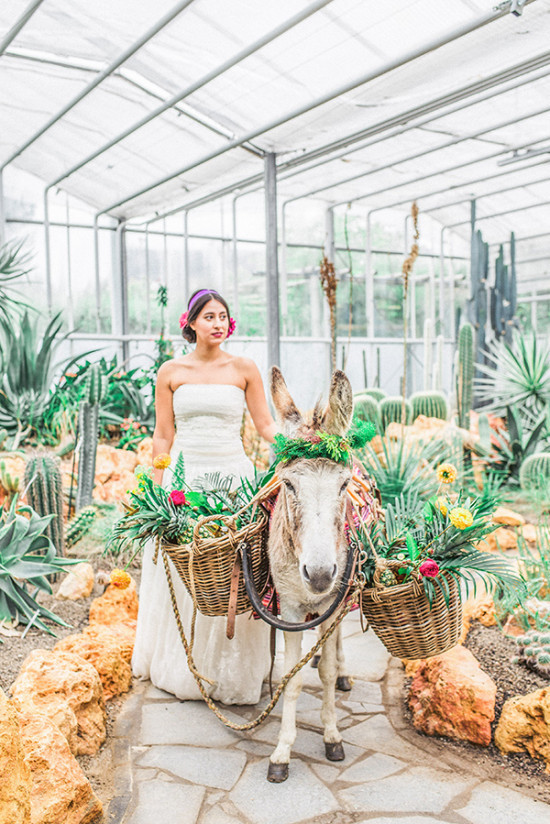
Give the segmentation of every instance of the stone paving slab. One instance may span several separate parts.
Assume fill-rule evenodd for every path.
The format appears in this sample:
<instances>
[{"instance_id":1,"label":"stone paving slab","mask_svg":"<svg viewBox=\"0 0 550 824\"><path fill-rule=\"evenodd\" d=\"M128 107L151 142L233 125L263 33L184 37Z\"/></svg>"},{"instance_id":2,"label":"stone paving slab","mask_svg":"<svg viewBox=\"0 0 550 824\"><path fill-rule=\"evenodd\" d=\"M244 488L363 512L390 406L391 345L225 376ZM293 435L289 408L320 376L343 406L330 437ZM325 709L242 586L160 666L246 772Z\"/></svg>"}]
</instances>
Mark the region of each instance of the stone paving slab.
<instances>
[{"instance_id":1,"label":"stone paving slab","mask_svg":"<svg viewBox=\"0 0 550 824\"><path fill-rule=\"evenodd\" d=\"M199 745L208 742L211 747L218 747L237 743L240 739L239 734L224 726L216 717L206 705L198 701L189 701L173 703L161 703L157 702L143 706L140 736L140 743L144 745L163 744L184 744Z\"/></svg>"},{"instance_id":2,"label":"stone paving slab","mask_svg":"<svg viewBox=\"0 0 550 824\"><path fill-rule=\"evenodd\" d=\"M162 824L177 821L177 824L196 824L205 793L204 788L168 782L163 780L155 779L141 783L138 789L137 808L125 821L129 824Z\"/></svg>"},{"instance_id":3,"label":"stone paving slab","mask_svg":"<svg viewBox=\"0 0 550 824\"><path fill-rule=\"evenodd\" d=\"M210 747L206 748L174 745L176 746L158 746L150 748L144 755L137 759L137 764L141 767L153 767L180 777L196 785L229 790L233 787L239 778L246 764L246 756L244 752L218 750Z\"/></svg>"},{"instance_id":4,"label":"stone paving slab","mask_svg":"<svg viewBox=\"0 0 550 824\"><path fill-rule=\"evenodd\" d=\"M468 804L457 812L472 824L516 824L550 824L550 805L527 797L521 793L504 787L493 782L484 782L474 789Z\"/></svg>"}]
</instances>

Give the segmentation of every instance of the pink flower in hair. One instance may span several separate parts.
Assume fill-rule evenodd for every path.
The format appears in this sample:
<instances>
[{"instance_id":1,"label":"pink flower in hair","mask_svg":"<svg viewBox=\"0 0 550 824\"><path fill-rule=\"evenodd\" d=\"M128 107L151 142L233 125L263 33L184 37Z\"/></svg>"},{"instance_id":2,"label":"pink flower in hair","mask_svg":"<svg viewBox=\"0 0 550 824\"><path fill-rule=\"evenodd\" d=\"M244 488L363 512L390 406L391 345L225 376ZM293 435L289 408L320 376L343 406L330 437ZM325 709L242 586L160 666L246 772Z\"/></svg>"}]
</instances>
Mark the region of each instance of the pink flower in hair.
<instances>
[{"instance_id":1,"label":"pink flower in hair","mask_svg":"<svg viewBox=\"0 0 550 824\"><path fill-rule=\"evenodd\" d=\"M182 329L187 325L187 323L189 314L188 310L181 315L179 322L181 330Z\"/></svg>"},{"instance_id":2,"label":"pink flower in hair","mask_svg":"<svg viewBox=\"0 0 550 824\"><path fill-rule=\"evenodd\" d=\"M232 335L236 328L236 321L231 317L229 321L229 324L227 336L228 337Z\"/></svg>"}]
</instances>

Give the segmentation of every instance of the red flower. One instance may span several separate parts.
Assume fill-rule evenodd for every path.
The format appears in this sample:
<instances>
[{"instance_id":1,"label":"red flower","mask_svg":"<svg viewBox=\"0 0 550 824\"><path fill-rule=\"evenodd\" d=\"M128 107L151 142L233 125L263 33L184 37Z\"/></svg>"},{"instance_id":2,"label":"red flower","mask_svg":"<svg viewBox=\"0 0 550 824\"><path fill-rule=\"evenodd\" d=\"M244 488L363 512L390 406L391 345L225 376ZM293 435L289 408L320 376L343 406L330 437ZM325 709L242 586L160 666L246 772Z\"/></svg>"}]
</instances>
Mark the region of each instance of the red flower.
<instances>
[{"instance_id":1,"label":"red flower","mask_svg":"<svg viewBox=\"0 0 550 824\"><path fill-rule=\"evenodd\" d=\"M419 569L420 574L426 577L435 577L439 572L439 567L436 561L432 559L425 560L420 566Z\"/></svg>"},{"instance_id":2,"label":"red flower","mask_svg":"<svg viewBox=\"0 0 550 824\"><path fill-rule=\"evenodd\" d=\"M186 503L186 498L185 493L181 490L173 490L169 496L171 502L176 506L185 505Z\"/></svg>"}]
</instances>

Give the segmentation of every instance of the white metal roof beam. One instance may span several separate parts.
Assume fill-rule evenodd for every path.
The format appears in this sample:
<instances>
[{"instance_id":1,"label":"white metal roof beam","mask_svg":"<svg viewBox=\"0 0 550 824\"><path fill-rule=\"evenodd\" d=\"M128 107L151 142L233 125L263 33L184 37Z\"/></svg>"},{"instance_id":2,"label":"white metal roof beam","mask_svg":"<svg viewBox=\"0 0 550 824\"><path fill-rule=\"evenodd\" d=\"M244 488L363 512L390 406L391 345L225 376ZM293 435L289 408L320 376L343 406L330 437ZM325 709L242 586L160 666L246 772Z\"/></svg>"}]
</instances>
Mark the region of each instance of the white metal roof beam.
<instances>
[{"instance_id":1,"label":"white metal roof beam","mask_svg":"<svg viewBox=\"0 0 550 824\"><path fill-rule=\"evenodd\" d=\"M509 11L509 3L506 8L492 9L475 20L456 28L416 49L410 51L398 58L387 62L377 69L339 87L307 104L302 106L287 114L261 126L184 166L177 171L168 175L104 208L99 214L108 213L151 191L189 171L235 148L239 148L242 144L268 132L343 95L412 61L468 34L506 15ZM527 0L528 4L536 0Z\"/></svg>"},{"instance_id":2,"label":"white metal roof beam","mask_svg":"<svg viewBox=\"0 0 550 824\"><path fill-rule=\"evenodd\" d=\"M183 11L195 0L180 0L179 3L102 71L56 114L49 119L44 125L21 145L0 167L0 172L15 159L38 140L41 136L60 120L83 99L89 94L119 67L139 50Z\"/></svg>"},{"instance_id":3,"label":"white metal roof beam","mask_svg":"<svg viewBox=\"0 0 550 824\"><path fill-rule=\"evenodd\" d=\"M2 55L36 11L44 0L33 0L27 8L1 41L0 42L0 55Z\"/></svg>"},{"instance_id":4,"label":"white metal roof beam","mask_svg":"<svg viewBox=\"0 0 550 824\"><path fill-rule=\"evenodd\" d=\"M230 69L306 19L333 1L334 0L317 0L277 27L199 79L171 98L127 129L123 131L66 171L48 186L56 185L107 151L162 114L166 111Z\"/></svg>"}]
</instances>

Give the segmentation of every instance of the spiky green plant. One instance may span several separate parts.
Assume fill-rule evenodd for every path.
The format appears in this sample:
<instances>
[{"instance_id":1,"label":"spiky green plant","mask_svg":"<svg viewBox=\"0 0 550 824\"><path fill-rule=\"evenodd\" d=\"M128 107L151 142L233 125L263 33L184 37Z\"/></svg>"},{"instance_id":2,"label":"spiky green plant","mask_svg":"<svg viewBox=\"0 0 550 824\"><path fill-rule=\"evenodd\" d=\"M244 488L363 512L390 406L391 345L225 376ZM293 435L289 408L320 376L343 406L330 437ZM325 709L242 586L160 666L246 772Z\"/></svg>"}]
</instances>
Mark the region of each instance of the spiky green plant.
<instances>
[{"instance_id":1,"label":"spiky green plant","mask_svg":"<svg viewBox=\"0 0 550 824\"><path fill-rule=\"evenodd\" d=\"M380 412L382 420L382 424L384 431L391 422L402 423L403 397L394 397L385 397L380 402ZM405 400L405 414L406 418L405 423L410 425L412 417L412 407L409 401Z\"/></svg>"},{"instance_id":2,"label":"spiky green plant","mask_svg":"<svg viewBox=\"0 0 550 824\"><path fill-rule=\"evenodd\" d=\"M355 396L356 400L364 396L368 396L372 397L379 402L386 397L386 392L378 387L374 387L363 390Z\"/></svg>"},{"instance_id":3,"label":"spiky green plant","mask_svg":"<svg viewBox=\"0 0 550 824\"><path fill-rule=\"evenodd\" d=\"M413 394L410 399L412 407L412 420L414 421L420 415L447 420L448 412L447 402L445 396L442 392L428 391L421 391Z\"/></svg>"},{"instance_id":4,"label":"spiky green plant","mask_svg":"<svg viewBox=\"0 0 550 824\"><path fill-rule=\"evenodd\" d=\"M89 506L82 509L71 520L67 525L65 533L65 544L67 548L74 546L90 529L97 516L97 509L93 506Z\"/></svg>"},{"instance_id":5,"label":"spiky green plant","mask_svg":"<svg viewBox=\"0 0 550 824\"><path fill-rule=\"evenodd\" d=\"M78 559L66 559L57 556L54 546L45 533L52 516L41 517L28 506L19 506L15 496L8 511L0 517L0 621L9 621L26 624L30 622L51 634L56 635L41 619L47 619L63 626L69 626L63 620L47 609L35 599L39 589L52 595L52 589L47 577L66 569L70 565L78 563Z\"/></svg>"},{"instance_id":6,"label":"spiky green plant","mask_svg":"<svg viewBox=\"0 0 550 824\"><path fill-rule=\"evenodd\" d=\"M435 463L440 463L443 445L437 442L424 444L406 445L403 440L392 442L382 439L382 454L378 454L369 443L360 454L365 467L372 476L381 495L383 505L393 504L402 495L410 495L414 493L418 498L425 500L435 493L437 486L435 471Z\"/></svg>"},{"instance_id":7,"label":"spiky green plant","mask_svg":"<svg viewBox=\"0 0 550 824\"><path fill-rule=\"evenodd\" d=\"M521 488L527 491L542 489L550 489L550 452L535 452L524 459L521 465L519 477Z\"/></svg>"},{"instance_id":8,"label":"spiky green plant","mask_svg":"<svg viewBox=\"0 0 550 824\"><path fill-rule=\"evenodd\" d=\"M456 396L458 419L458 425L465 430L470 428L470 412L473 406L473 386L475 358L474 353L474 331L471 324L465 323L460 329L458 339L458 360L456 374Z\"/></svg>"},{"instance_id":9,"label":"spiky green plant","mask_svg":"<svg viewBox=\"0 0 550 824\"><path fill-rule=\"evenodd\" d=\"M482 376L476 379L476 390L480 399L488 405L488 409L498 415L504 415L508 406L517 406L526 424L532 426L536 419L550 408L550 343L541 344L534 335L524 336L515 330L511 343L501 340L489 344L487 355L488 363L478 366Z\"/></svg>"},{"instance_id":10,"label":"spiky green plant","mask_svg":"<svg viewBox=\"0 0 550 824\"><path fill-rule=\"evenodd\" d=\"M360 420L367 421L371 421L380 432L381 426L380 408L379 404L373 396L369 395L355 397L354 404L354 413Z\"/></svg>"},{"instance_id":11,"label":"spiky green plant","mask_svg":"<svg viewBox=\"0 0 550 824\"><path fill-rule=\"evenodd\" d=\"M26 461L24 479L28 503L41 516L53 516L46 530L46 534L50 539L59 555L64 556L64 531L62 479L58 460L47 454L36 454L28 457Z\"/></svg>"},{"instance_id":12,"label":"spiky green plant","mask_svg":"<svg viewBox=\"0 0 550 824\"><path fill-rule=\"evenodd\" d=\"M550 680L550 631L546 632L542 632L538 630L530 630L523 635L515 638L518 649L518 653L513 660L517 663L525 665L527 668Z\"/></svg>"},{"instance_id":13,"label":"spiky green plant","mask_svg":"<svg viewBox=\"0 0 550 824\"><path fill-rule=\"evenodd\" d=\"M29 308L27 303L21 299L17 291L13 289L13 283L27 275L29 271L30 254L24 250L24 241L11 241L0 246L0 315L5 322L9 324L13 322L12 313L18 313L21 309Z\"/></svg>"},{"instance_id":14,"label":"spiky green plant","mask_svg":"<svg viewBox=\"0 0 550 824\"><path fill-rule=\"evenodd\" d=\"M546 417L543 413L534 423L532 428L525 428L519 409L515 406L506 408L507 432L494 432L493 450L487 461L488 466L495 471L500 472L510 485L518 485L520 480L520 470L522 465L529 456L536 452L543 440L546 427Z\"/></svg>"}]
</instances>

